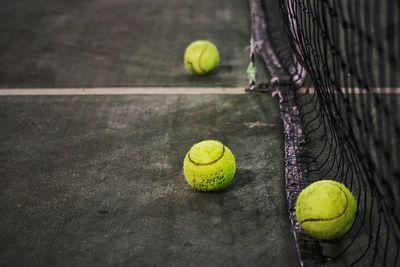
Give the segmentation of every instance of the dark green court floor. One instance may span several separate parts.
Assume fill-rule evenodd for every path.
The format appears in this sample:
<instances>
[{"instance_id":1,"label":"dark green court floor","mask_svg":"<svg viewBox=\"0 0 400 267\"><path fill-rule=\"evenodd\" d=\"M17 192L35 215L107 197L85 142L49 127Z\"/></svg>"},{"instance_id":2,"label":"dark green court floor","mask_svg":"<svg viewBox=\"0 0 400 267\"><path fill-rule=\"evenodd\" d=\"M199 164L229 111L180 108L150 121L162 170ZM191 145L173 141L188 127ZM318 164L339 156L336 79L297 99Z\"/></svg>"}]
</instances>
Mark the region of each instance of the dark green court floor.
<instances>
[{"instance_id":1,"label":"dark green court floor","mask_svg":"<svg viewBox=\"0 0 400 267\"><path fill-rule=\"evenodd\" d=\"M103 266L297 266L297 257L288 222L284 190L282 128L275 100L267 95L182 95L176 96L88 96L0 97L0 166L0 201L2 218L0 222L0 266ZM182 173L182 161L191 144L204 139L218 139L230 147L236 156L238 170L233 184L227 191L216 193L202 193L192 190L185 182Z\"/></svg>"},{"instance_id":2,"label":"dark green court floor","mask_svg":"<svg viewBox=\"0 0 400 267\"><path fill-rule=\"evenodd\" d=\"M248 46L250 38L250 24L248 2L243 0L215 1L175 0L155 0L149 1L133 0L44 0L38 1L21 0L3 2L0 11L0 88L39 87L114 87L157 86L165 87L246 86L246 76L245 72L248 62ZM183 53L186 46L195 39L209 39L218 46L221 54L221 67L206 79L187 75L183 67Z\"/></svg>"},{"instance_id":3,"label":"dark green court floor","mask_svg":"<svg viewBox=\"0 0 400 267\"><path fill-rule=\"evenodd\" d=\"M276 100L268 95L206 95L0 96L0 266L297 266L297 256L289 225L284 185L282 127ZM246 85L250 23L247 1L233 0L228 1L160 0L149 1L107 0L48 0L34 1L5 1L0 9L0 88L177 87L241 87ZM236 157L238 167L234 182L228 190L217 193L201 193L190 188L182 176L182 160L193 143L207 139L218 139L231 148ZM222 63L217 72L205 77L188 76L183 67L182 56L186 44L196 39L210 39L220 48Z\"/></svg>"}]
</instances>

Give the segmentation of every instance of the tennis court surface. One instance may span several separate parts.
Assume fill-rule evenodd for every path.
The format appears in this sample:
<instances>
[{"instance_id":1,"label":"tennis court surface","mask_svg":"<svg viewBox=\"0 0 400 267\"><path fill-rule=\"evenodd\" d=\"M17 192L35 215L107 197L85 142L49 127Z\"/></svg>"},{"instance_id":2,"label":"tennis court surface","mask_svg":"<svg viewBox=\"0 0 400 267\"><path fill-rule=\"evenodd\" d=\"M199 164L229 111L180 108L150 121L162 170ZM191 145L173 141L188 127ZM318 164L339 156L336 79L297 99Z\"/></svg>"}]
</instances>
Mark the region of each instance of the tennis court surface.
<instances>
[{"instance_id":1,"label":"tennis court surface","mask_svg":"<svg viewBox=\"0 0 400 267\"><path fill-rule=\"evenodd\" d=\"M340 1L267 0L229 1L158 0L150 1L107 0L95 1L23 1L4 2L0 11L0 162L0 266L398 266L400 262L400 184L399 180L400 102L399 58L400 30L398 2L380 5L377 0L357 4ZM334 240L318 240L309 236L297 222L295 202L300 192L312 182L328 179L339 181L352 191L357 201L357 212L353 227L344 236ZM191 188L183 177L183 159L193 144L208 139L219 140L231 149L236 159L237 170L232 184L223 191L204 193ZM213 72L204 76L191 75L184 69L183 53L189 43L199 39L211 40L218 47L222 64ZM382 16L369 20L373 11Z\"/></svg>"},{"instance_id":2,"label":"tennis court surface","mask_svg":"<svg viewBox=\"0 0 400 267\"><path fill-rule=\"evenodd\" d=\"M205 2L169 1L44 1L37 3L22 1L4 4L1 13L2 36L1 40L0 111L1 212L0 259L2 266L69 266L73 265L138 266L264 266L273 263L283 266L296 265L297 257L287 218L283 173L282 129L276 102L270 95L245 95L248 53L245 49L250 38L248 4L242 1ZM207 194L192 190L183 178L182 167L184 157L193 144L203 139L218 139L230 147L235 154L238 168L234 183L226 192ZM190 76L183 67L183 50L193 39L212 39L220 49L221 65L218 71L206 77Z\"/></svg>"}]
</instances>

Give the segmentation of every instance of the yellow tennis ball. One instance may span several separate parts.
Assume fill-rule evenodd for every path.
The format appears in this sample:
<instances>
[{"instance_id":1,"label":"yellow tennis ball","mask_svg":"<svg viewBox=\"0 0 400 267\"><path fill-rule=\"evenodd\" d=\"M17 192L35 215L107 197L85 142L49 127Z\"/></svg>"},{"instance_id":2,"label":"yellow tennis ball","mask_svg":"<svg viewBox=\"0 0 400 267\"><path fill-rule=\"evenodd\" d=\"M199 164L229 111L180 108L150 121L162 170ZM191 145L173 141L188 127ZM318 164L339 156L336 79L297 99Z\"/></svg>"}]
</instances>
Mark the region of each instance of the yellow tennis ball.
<instances>
[{"instance_id":1,"label":"yellow tennis ball","mask_svg":"<svg viewBox=\"0 0 400 267\"><path fill-rule=\"evenodd\" d=\"M184 64L187 71L193 74L202 75L209 73L216 69L219 65L220 61L219 53L217 48L214 44L209 41L203 40L199 40L191 43L186 49L184 55Z\"/></svg>"},{"instance_id":2,"label":"yellow tennis ball","mask_svg":"<svg viewBox=\"0 0 400 267\"><path fill-rule=\"evenodd\" d=\"M222 144L221 142L213 140L207 140L194 144L184 158L183 169L185 178L189 185L198 190L203 191L213 191L225 189L232 182L236 169L235 159L230 149Z\"/></svg>"},{"instance_id":3,"label":"yellow tennis ball","mask_svg":"<svg viewBox=\"0 0 400 267\"><path fill-rule=\"evenodd\" d=\"M350 230L354 222L357 208L357 203L352 193L341 183L331 180L323 180L311 184L302 191L299 196L296 203L296 217L305 233L317 239L325 240L338 239Z\"/></svg>"}]
</instances>

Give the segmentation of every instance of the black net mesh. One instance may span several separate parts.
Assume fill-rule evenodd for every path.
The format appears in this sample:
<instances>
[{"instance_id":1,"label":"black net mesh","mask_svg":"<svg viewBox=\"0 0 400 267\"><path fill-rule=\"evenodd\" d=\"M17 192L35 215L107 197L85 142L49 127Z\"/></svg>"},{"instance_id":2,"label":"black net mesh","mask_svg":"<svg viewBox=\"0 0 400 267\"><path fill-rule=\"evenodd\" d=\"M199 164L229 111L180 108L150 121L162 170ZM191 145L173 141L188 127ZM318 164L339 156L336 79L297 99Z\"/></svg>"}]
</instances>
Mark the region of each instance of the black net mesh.
<instances>
[{"instance_id":1,"label":"black net mesh","mask_svg":"<svg viewBox=\"0 0 400 267\"><path fill-rule=\"evenodd\" d=\"M282 115L287 124L286 130L292 132L286 135L286 150L290 151L290 142L295 144L294 151L298 160L291 163L297 166L302 175L295 175L287 181L289 209L294 212L294 198L303 187L314 181L324 179L333 179L345 183L351 190L358 200L358 211L357 218L350 232L339 240L318 242L320 247L315 247L315 241L304 236L294 220L293 226L302 265L311 265L326 262L331 265L346 266L400 266L400 81L400 1L390 0L280 0L280 19L268 7L270 1L264 0L262 6L267 26L266 34L286 72L291 74L293 84L280 89ZM301 87L294 83L296 71L295 60L290 55L294 53L308 75ZM282 44L284 27L289 36L290 49L282 49ZM287 174L293 172L291 165L287 162ZM272 20L284 21L282 28ZM290 160L290 154L286 153L286 161ZM284 118L293 115L296 119ZM296 128L297 120L301 130ZM253 31L257 26L253 22Z\"/></svg>"}]
</instances>

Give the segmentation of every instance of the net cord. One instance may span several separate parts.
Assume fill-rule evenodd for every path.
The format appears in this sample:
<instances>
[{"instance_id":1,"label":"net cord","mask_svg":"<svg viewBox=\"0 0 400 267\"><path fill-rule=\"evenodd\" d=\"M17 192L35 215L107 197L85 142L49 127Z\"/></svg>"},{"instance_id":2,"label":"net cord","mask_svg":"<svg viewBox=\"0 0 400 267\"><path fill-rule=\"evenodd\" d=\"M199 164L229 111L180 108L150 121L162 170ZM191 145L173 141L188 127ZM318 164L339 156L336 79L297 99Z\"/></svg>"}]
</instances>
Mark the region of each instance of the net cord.
<instances>
[{"instance_id":1,"label":"net cord","mask_svg":"<svg viewBox=\"0 0 400 267\"><path fill-rule=\"evenodd\" d=\"M295 212L295 202L302 188L306 187L306 170L301 163L301 157L303 153L303 147L305 140L299 112L296 104L294 92L303 84L307 73L295 58L294 63L289 69L290 73L286 72L273 49L272 41L268 36L268 27L262 5L261 0L250 0L251 24L251 45L257 45L251 50L255 52L249 56L254 64L254 54L259 55L264 63L267 70L272 76L271 83L276 89L273 95L279 96L279 105L284 128L285 158L285 187L290 223L298 254L300 266L326 266L326 259L323 254L319 241L309 237L303 233L296 219ZM295 27L290 28L295 36Z\"/></svg>"}]
</instances>

